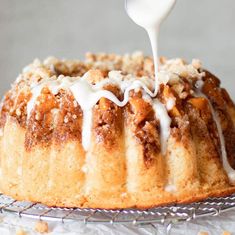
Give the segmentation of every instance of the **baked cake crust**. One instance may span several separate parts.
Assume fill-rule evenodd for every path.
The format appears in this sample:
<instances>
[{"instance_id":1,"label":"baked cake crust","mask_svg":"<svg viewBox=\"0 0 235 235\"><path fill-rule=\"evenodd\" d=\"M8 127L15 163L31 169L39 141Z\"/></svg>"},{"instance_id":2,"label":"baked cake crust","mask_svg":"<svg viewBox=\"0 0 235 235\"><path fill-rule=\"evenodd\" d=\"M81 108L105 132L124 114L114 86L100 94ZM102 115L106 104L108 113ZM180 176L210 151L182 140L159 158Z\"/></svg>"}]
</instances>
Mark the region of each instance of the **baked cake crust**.
<instances>
[{"instance_id":1,"label":"baked cake crust","mask_svg":"<svg viewBox=\"0 0 235 235\"><path fill-rule=\"evenodd\" d=\"M128 103L123 108L106 98L101 98L94 106L92 110L92 123L90 144L88 149L84 149L83 142L83 111L71 91L62 88L54 94L49 86L43 86L29 114L29 105L33 96L32 90L34 86L45 82L62 80L69 77L76 81L84 77L93 85L115 76L127 77L131 74L137 79L145 78L149 80L153 79L153 61L149 58L137 53L123 56L100 54L96 55L88 54L85 62L75 61L63 61L53 58L48 59L42 63L37 61L25 69L5 96L1 106L0 123L0 163L1 167L0 182L1 192L18 200L25 200L44 203L49 206L99 208L113 209L134 207L141 208L146 208L173 203L183 203L197 201L208 197L228 195L235 192L235 188L223 164L218 126L214 118L215 114L218 118L223 134L228 161L231 167L235 168L235 106L225 89L221 88L219 79L202 68L200 62L195 59L190 65L180 59L172 60L161 59L162 68L171 78L161 85L157 97L159 101L167 107L167 112L171 120L169 137L167 141L166 155L162 152L161 129L161 121L156 116L149 96L144 97L142 89L131 89ZM111 92L122 101L124 97L121 88L114 84L106 83L104 89ZM197 86L198 80L201 85L201 93L197 93Z\"/></svg>"}]
</instances>

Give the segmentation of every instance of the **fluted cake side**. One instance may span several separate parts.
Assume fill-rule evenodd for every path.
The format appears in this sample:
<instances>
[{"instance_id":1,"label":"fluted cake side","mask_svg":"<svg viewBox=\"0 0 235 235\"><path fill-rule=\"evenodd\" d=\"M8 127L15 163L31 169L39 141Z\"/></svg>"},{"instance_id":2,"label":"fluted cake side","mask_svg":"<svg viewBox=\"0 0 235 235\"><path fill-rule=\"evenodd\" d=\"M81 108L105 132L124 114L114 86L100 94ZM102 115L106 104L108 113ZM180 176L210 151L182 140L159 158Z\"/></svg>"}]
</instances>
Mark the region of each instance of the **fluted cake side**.
<instances>
[{"instance_id":1,"label":"fluted cake side","mask_svg":"<svg viewBox=\"0 0 235 235\"><path fill-rule=\"evenodd\" d=\"M203 69L198 59L189 64L181 59L167 60L162 57L159 75L160 84L158 94L154 97L150 97L154 86L153 67L152 59L138 53L124 56L101 54L88 54L85 61L64 61L53 58L46 59L43 63L37 60L25 69L6 94L1 104L0 123L0 191L17 199L43 203L50 206L104 208L126 208L130 207L147 208L172 203L192 202L212 196L223 196L235 192L235 130L235 106L225 89L221 88L219 79Z\"/></svg>"}]
</instances>

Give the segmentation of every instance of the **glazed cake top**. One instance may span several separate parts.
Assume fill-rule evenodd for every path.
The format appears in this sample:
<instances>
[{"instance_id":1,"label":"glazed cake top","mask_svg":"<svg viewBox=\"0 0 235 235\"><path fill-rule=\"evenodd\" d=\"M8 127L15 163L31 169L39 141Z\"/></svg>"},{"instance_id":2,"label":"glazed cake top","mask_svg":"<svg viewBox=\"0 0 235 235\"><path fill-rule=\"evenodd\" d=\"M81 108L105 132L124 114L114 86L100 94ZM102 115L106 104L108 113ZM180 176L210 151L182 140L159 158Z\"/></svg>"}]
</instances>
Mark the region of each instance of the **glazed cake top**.
<instances>
[{"instance_id":1,"label":"glazed cake top","mask_svg":"<svg viewBox=\"0 0 235 235\"><path fill-rule=\"evenodd\" d=\"M89 148L92 113L92 109L101 98L106 98L110 100L120 107L124 106L128 103L131 90L141 90L143 99L151 103L159 117L162 128L161 136L162 152L165 153L167 139L170 134L170 125L171 121L167 112L173 108L176 100L174 96L169 94L165 99L166 105L157 99L155 94L159 93L160 86L156 87L156 81L160 84L164 85L168 84L174 86L173 90L178 93L179 98L183 98L188 95L184 92L185 84L184 78L191 85L202 78L204 73L200 71L201 63L197 60L193 60L192 64L188 64L181 59L168 60L161 58L160 69L157 78L153 77L154 66L152 60L148 57L144 57L140 52L135 54L122 56L101 54L95 55L91 54L87 54L85 62L75 61L63 61L53 58L49 58L42 63L36 59L34 63L26 67L16 81L16 86L23 87L23 89L28 88L31 97L27 105L27 118L29 118L31 113L42 90L46 87L56 96L60 90L66 90L71 92L82 109L84 117L83 126L83 145L85 150ZM104 88L111 85L118 87L122 95L118 96ZM191 89L188 93L194 93Z\"/></svg>"}]
</instances>

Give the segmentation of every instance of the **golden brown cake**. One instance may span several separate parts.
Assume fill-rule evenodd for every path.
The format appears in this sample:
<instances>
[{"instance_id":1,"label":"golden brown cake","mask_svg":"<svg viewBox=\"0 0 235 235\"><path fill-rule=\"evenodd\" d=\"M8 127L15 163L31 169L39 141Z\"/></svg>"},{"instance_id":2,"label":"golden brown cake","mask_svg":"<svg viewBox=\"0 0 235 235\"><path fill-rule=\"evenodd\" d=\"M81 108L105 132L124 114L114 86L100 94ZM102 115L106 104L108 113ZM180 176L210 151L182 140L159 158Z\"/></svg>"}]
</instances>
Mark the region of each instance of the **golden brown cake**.
<instances>
[{"instance_id":1,"label":"golden brown cake","mask_svg":"<svg viewBox=\"0 0 235 235\"><path fill-rule=\"evenodd\" d=\"M5 96L1 104L0 121L0 188L1 192L16 199L42 203L51 206L100 208L126 208L130 207L147 208L172 203L193 202L213 196L223 196L235 192L235 119L235 107L226 90L220 87L220 80L202 68L200 61L194 60L189 65L181 59L168 60L161 57L158 78L158 93L154 95L153 91L156 86L152 59L139 53L124 56L101 54L88 54L85 61L69 61L50 58L43 62L37 61L25 68Z\"/></svg>"}]
</instances>

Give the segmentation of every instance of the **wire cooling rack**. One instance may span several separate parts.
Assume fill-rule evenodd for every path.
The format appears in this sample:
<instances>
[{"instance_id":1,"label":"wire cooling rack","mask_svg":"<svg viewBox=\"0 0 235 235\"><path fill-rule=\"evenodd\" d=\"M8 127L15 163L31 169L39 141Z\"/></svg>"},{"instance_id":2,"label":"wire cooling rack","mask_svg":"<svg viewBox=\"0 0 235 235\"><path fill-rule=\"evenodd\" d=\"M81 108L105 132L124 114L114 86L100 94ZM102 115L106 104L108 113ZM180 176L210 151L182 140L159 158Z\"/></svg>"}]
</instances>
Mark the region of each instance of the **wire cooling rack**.
<instances>
[{"instance_id":1,"label":"wire cooling rack","mask_svg":"<svg viewBox=\"0 0 235 235\"><path fill-rule=\"evenodd\" d=\"M174 223L184 221L189 221L196 218L206 216L214 216L218 215L222 212L235 208L235 194L228 197L218 198L212 198L205 201L184 205L175 205L167 206L146 210L129 209L121 210L86 209L72 208L64 208L48 207L38 203L20 202L13 199L2 194L0 194L0 212L4 214L14 214L20 217L26 217L39 220L62 222L77 221L88 223L111 224L133 224Z\"/></svg>"}]
</instances>

